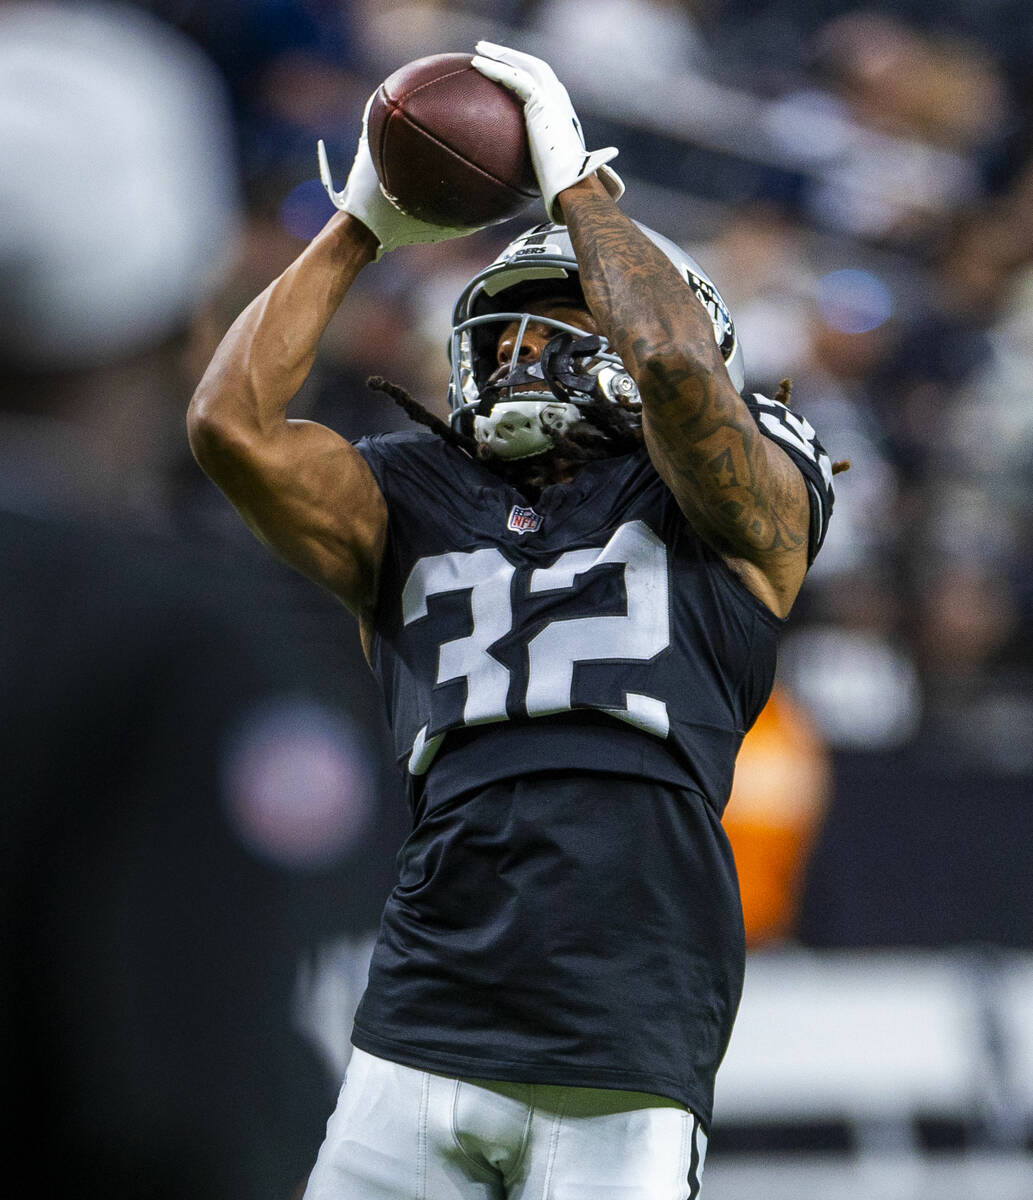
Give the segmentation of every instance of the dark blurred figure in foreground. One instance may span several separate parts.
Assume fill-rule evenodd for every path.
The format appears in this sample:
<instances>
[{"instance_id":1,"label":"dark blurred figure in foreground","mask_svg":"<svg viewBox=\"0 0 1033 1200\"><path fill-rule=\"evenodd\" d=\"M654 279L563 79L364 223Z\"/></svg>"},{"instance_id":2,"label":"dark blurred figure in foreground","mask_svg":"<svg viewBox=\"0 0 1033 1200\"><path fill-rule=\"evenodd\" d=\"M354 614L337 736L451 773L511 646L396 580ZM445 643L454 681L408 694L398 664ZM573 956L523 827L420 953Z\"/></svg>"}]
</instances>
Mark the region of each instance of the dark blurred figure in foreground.
<instances>
[{"instance_id":1,"label":"dark blurred figure in foreground","mask_svg":"<svg viewBox=\"0 0 1033 1200\"><path fill-rule=\"evenodd\" d=\"M2 807L0 1017L11 1140L5 1173L31 1180L34 1193L125 1200L287 1200L304 1183L337 1089L293 1027L292 1001L299 945L292 918L293 879L349 840L362 816L362 771L344 729L302 691L292 643L279 628L240 618L255 602L230 595L230 572L217 559L171 541L166 491L181 440L189 323L226 254L236 211L232 143L216 76L194 48L134 10L9 3L0 8L0 525L0 803Z\"/></svg>"}]
</instances>

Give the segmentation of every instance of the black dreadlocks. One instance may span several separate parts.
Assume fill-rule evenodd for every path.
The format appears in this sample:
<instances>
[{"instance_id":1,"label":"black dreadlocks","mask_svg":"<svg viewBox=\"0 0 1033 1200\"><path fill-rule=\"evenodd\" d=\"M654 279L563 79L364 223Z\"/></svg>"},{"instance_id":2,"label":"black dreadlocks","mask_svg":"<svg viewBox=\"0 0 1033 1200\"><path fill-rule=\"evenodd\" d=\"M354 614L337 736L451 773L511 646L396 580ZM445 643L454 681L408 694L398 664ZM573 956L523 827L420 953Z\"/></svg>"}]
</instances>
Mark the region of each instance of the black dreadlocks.
<instances>
[{"instance_id":1,"label":"black dreadlocks","mask_svg":"<svg viewBox=\"0 0 1033 1200\"><path fill-rule=\"evenodd\" d=\"M424 425L449 444L474 456L477 456L478 446L474 439L458 432L415 400L405 389L379 376L372 376L367 379L367 385L371 390L383 392L398 404L412 420Z\"/></svg>"}]
</instances>

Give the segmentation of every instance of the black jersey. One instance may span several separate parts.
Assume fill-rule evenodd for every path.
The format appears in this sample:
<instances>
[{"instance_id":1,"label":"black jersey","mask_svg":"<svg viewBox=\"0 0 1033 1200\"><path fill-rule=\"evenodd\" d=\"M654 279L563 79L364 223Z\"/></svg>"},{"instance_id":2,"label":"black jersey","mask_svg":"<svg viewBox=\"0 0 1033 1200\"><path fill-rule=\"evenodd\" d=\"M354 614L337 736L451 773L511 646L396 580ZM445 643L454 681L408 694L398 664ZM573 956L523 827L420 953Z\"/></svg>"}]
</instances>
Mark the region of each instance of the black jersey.
<instances>
[{"instance_id":1,"label":"black jersey","mask_svg":"<svg viewBox=\"0 0 1033 1200\"><path fill-rule=\"evenodd\" d=\"M537 770L585 769L660 779L697 789L720 813L728 797L738 745L770 693L781 621L750 594L688 524L645 452L587 463L571 483L547 488L533 506L484 467L430 434L395 433L358 443L388 503L389 529L374 625L372 665L384 691L399 761L410 776L423 777L433 763L436 791L458 793L488 782ZM808 424L776 402L757 396L752 407L762 431L777 437L800 465L812 494L811 554L820 546L831 508L831 469Z\"/></svg>"},{"instance_id":2,"label":"black jersey","mask_svg":"<svg viewBox=\"0 0 1033 1200\"><path fill-rule=\"evenodd\" d=\"M741 985L743 941L734 868L720 825L739 744L770 694L782 622L754 597L688 524L644 451L584 464L572 482L547 488L532 505L485 467L429 433L395 433L365 439L358 445L387 501L389 522L370 657L383 691L414 810L414 831L400 854L400 880L388 903L353 1039L362 1048L394 1060L461 1075L649 1091L674 1096L709 1121L713 1076L728 1039ZM821 545L832 504L831 468L809 425L777 403L758 396L749 402L760 429L781 442L806 477L812 503L811 554Z\"/></svg>"}]
</instances>

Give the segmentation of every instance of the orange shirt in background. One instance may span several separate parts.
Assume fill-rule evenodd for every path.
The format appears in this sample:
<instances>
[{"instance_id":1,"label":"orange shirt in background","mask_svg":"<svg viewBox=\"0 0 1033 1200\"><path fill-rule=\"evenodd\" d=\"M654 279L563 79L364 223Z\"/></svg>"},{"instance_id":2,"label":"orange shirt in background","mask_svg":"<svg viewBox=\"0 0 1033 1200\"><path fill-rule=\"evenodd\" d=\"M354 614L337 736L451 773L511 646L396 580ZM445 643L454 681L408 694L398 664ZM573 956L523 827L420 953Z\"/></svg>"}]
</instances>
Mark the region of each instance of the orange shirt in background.
<instances>
[{"instance_id":1,"label":"orange shirt in background","mask_svg":"<svg viewBox=\"0 0 1033 1200\"><path fill-rule=\"evenodd\" d=\"M722 822L731 841L740 880L748 946L753 948L782 941L792 935L806 863L829 798L831 781L831 767L827 748L808 714L777 683L767 704L745 738L737 761L731 797Z\"/></svg>"}]
</instances>

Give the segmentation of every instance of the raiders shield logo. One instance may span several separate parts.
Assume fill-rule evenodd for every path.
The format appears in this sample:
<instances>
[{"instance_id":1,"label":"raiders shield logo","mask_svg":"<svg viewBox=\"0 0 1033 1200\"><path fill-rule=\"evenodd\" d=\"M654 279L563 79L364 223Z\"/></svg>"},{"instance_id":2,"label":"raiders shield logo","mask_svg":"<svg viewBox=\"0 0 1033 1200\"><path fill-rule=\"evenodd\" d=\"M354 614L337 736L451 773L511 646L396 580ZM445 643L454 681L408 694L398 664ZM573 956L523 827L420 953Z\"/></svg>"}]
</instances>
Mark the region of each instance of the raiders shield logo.
<instances>
[{"instance_id":1,"label":"raiders shield logo","mask_svg":"<svg viewBox=\"0 0 1033 1200\"><path fill-rule=\"evenodd\" d=\"M540 529L543 518L531 508L514 505L509 514L507 524L508 529L519 534L523 534L536 532Z\"/></svg>"}]
</instances>

